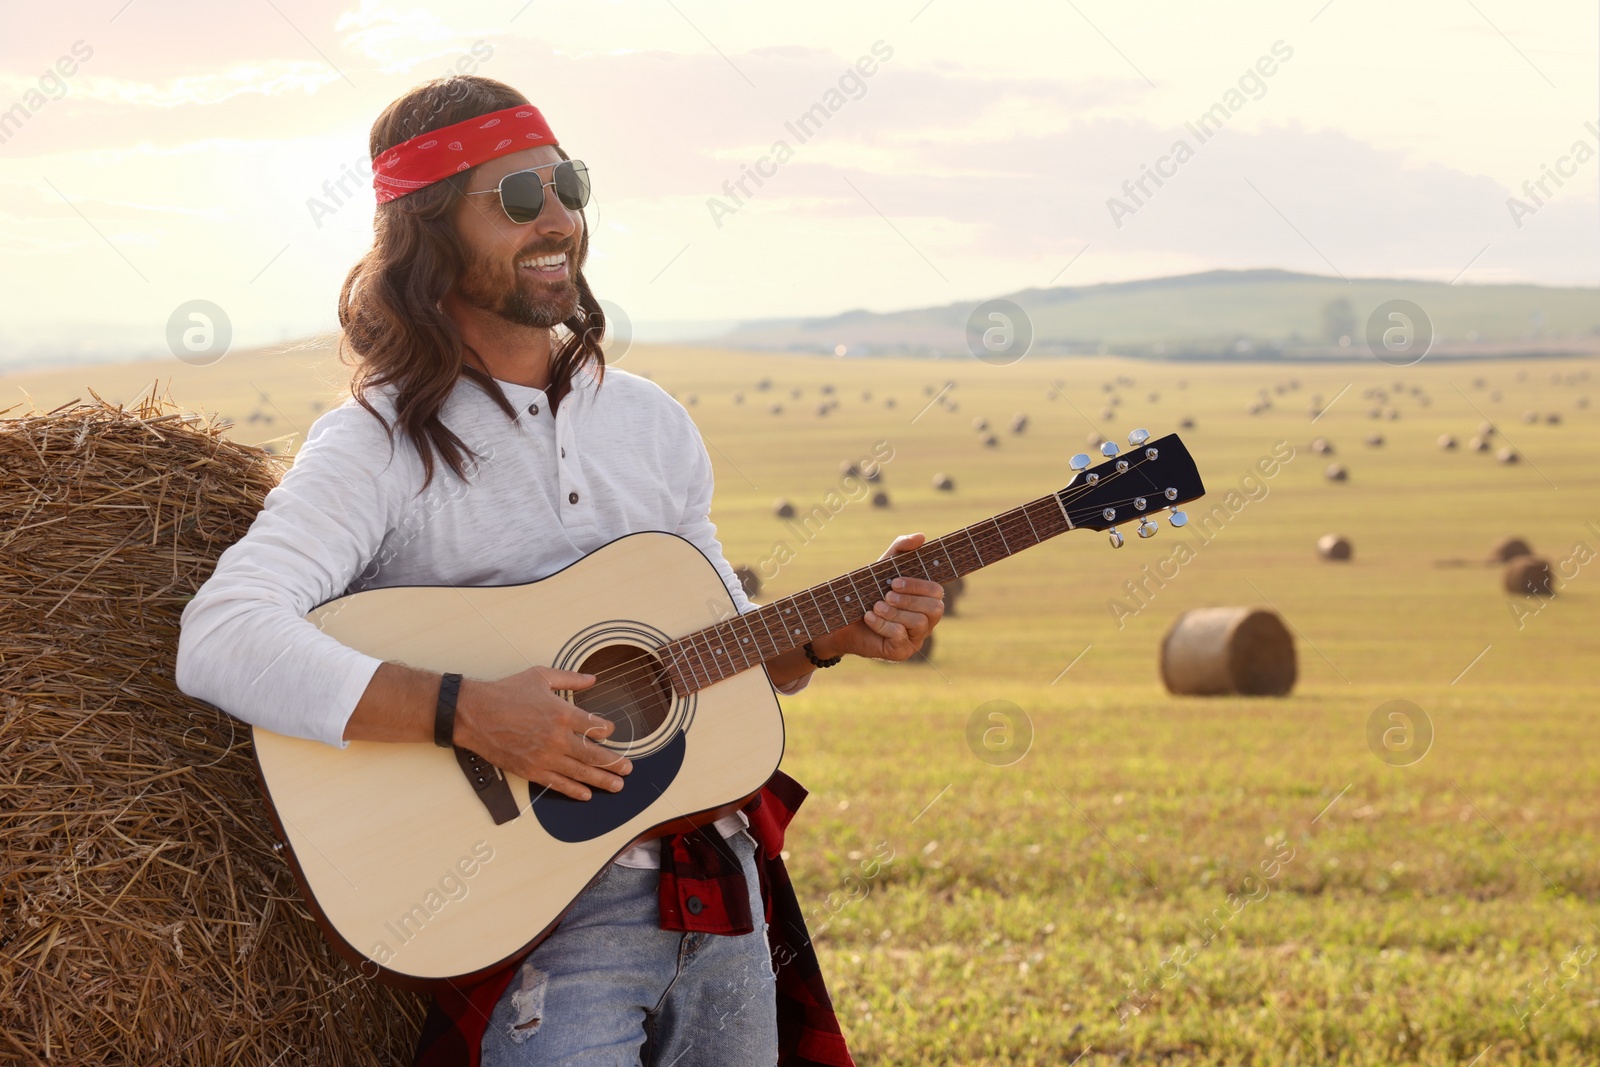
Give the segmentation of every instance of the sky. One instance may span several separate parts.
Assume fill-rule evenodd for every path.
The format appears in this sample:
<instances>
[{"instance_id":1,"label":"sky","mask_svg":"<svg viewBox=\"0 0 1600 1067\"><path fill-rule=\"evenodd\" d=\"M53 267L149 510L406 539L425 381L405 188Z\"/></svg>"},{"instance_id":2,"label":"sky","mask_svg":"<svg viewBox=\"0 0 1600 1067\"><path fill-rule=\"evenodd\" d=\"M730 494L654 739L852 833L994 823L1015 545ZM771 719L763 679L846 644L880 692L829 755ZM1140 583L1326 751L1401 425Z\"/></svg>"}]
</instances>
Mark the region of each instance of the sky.
<instances>
[{"instance_id":1,"label":"sky","mask_svg":"<svg viewBox=\"0 0 1600 1067\"><path fill-rule=\"evenodd\" d=\"M591 168L591 285L648 340L738 320L971 302L1022 288L1088 284L1223 268L1275 267L1338 276L1583 285L1600 283L1597 6L1565 0L1218 0L1212 1L808 0L804 3L665 0L382 2L378 0L82 0L43 6L0 1L0 365L162 353L173 312L196 299L223 309L236 347L273 343L335 328L337 289L372 237L367 134L379 111L414 85L456 70L513 84L542 110L566 150Z\"/></svg>"}]
</instances>

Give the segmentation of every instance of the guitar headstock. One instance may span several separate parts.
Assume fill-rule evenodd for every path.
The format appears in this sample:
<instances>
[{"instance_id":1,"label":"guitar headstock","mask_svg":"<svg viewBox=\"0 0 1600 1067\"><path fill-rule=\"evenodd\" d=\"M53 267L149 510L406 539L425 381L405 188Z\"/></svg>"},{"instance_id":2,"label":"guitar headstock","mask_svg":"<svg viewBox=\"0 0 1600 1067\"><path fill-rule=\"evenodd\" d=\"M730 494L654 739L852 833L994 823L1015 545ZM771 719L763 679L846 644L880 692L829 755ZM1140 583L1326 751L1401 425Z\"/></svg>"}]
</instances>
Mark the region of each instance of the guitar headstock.
<instances>
[{"instance_id":1,"label":"guitar headstock","mask_svg":"<svg viewBox=\"0 0 1600 1067\"><path fill-rule=\"evenodd\" d=\"M1056 494L1074 529L1086 528L1109 532L1112 547L1120 547L1125 542L1117 524L1136 521L1139 537L1153 537L1159 527L1155 514L1166 509L1169 523L1175 527L1185 526L1188 517L1177 506L1200 497L1205 491L1199 472L1185 445L1175 433L1153 441L1146 430L1138 429L1129 434L1129 450L1124 453L1112 442L1100 446L1105 461L1091 468L1092 459L1084 453L1073 457L1070 464L1075 473L1072 481Z\"/></svg>"}]
</instances>

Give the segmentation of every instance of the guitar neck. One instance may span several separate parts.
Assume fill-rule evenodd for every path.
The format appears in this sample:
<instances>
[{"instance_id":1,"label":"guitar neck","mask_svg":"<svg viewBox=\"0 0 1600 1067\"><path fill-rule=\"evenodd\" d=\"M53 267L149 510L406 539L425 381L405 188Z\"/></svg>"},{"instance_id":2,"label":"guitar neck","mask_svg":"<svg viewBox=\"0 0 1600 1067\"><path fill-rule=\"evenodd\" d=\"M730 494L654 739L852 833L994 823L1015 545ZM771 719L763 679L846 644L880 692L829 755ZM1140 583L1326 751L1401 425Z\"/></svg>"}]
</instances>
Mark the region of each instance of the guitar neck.
<instances>
[{"instance_id":1,"label":"guitar neck","mask_svg":"<svg viewBox=\"0 0 1600 1067\"><path fill-rule=\"evenodd\" d=\"M931 541L914 551L898 554L670 642L659 651L675 691L686 696L860 619L889 590L892 579L903 576L947 582L980 569L1071 529L1061 502L1054 493Z\"/></svg>"}]
</instances>

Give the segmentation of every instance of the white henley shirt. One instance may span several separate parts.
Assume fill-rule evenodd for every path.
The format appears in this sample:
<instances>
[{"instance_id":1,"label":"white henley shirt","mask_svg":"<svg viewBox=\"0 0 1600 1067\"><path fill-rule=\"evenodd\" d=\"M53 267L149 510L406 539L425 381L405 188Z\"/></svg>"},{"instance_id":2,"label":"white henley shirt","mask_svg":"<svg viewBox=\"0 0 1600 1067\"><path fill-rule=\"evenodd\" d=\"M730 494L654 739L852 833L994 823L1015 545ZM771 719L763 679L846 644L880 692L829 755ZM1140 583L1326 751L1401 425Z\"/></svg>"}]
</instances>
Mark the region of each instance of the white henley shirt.
<instances>
[{"instance_id":1,"label":"white henley shirt","mask_svg":"<svg viewBox=\"0 0 1600 1067\"><path fill-rule=\"evenodd\" d=\"M437 457L433 481L422 494L423 464L409 437L397 429L392 441L371 414L351 399L315 420L299 452L244 537L221 554L214 572L183 611L176 672L179 689L253 725L342 747L345 725L382 660L351 649L304 618L314 607L342 595L391 585L520 585L552 574L619 537L649 529L673 532L689 540L715 565L740 612L754 608L724 556L709 515L713 490L712 467L701 437L686 411L654 382L611 367L601 383L590 370L580 371L554 415L543 390L499 381L518 416L513 422L477 383L462 377L439 411L441 420L478 455L464 483ZM658 868L660 843L652 841L626 851L616 862L633 867ZM394 425L394 389L370 392L368 399ZM748 824L741 812L714 823L726 837ZM794 694L810 682L808 673L779 691Z\"/></svg>"}]
</instances>

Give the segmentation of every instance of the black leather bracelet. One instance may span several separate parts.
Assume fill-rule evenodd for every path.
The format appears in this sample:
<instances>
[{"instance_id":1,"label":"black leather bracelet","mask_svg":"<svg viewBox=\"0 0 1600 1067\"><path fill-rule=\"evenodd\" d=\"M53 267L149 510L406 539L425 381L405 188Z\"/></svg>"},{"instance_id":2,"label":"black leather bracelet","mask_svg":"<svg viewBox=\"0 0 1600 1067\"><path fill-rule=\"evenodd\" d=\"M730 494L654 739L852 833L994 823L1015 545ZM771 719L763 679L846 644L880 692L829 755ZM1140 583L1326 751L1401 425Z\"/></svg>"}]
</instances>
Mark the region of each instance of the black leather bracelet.
<instances>
[{"instance_id":1,"label":"black leather bracelet","mask_svg":"<svg viewBox=\"0 0 1600 1067\"><path fill-rule=\"evenodd\" d=\"M816 668L828 668L836 665L842 661L844 655L839 655L825 660L820 658L815 654L812 643L808 641L803 645L803 651L807 658Z\"/></svg>"},{"instance_id":2,"label":"black leather bracelet","mask_svg":"<svg viewBox=\"0 0 1600 1067\"><path fill-rule=\"evenodd\" d=\"M443 674L437 702L434 729L434 742L437 746L448 749L453 747L453 739L456 711L456 703L462 678L461 674Z\"/></svg>"}]
</instances>

